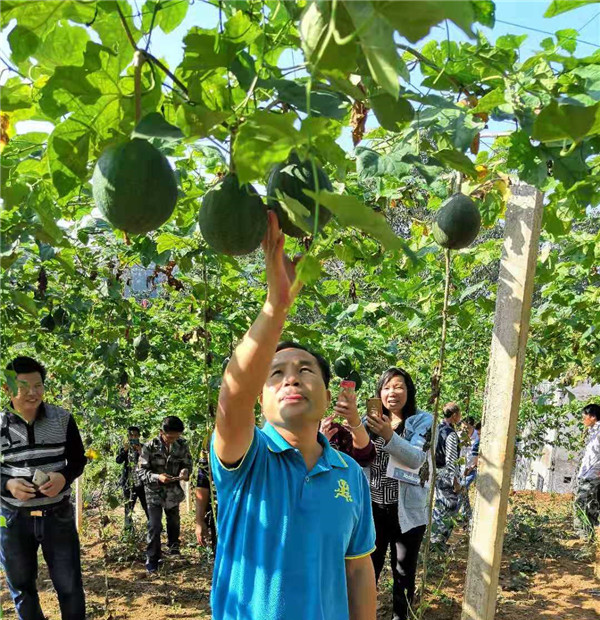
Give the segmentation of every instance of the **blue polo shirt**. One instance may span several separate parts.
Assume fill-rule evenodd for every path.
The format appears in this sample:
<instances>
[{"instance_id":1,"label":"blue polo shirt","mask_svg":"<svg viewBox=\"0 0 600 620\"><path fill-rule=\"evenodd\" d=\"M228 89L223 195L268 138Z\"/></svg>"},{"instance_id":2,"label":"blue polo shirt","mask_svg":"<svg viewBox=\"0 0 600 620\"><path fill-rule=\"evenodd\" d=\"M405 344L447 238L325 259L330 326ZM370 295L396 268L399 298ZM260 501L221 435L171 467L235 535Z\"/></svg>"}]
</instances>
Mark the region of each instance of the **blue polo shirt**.
<instances>
[{"instance_id":1,"label":"blue polo shirt","mask_svg":"<svg viewBox=\"0 0 600 620\"><path fill-rule=\"evenodd\" d=\"M218 497L218 543L215 561L211 599L213 620L349 620L345 559L355 559L368 555L374 550L375 536L368 483L359 465L350 457L333 449L320 432L317 439L323 447L323 454L309 473L301 453L290 445L270 424L262 429L256 428L251 446L240 464L232 470L222 466L211 444L211 466Z\"/></svg>"}]
</instances>

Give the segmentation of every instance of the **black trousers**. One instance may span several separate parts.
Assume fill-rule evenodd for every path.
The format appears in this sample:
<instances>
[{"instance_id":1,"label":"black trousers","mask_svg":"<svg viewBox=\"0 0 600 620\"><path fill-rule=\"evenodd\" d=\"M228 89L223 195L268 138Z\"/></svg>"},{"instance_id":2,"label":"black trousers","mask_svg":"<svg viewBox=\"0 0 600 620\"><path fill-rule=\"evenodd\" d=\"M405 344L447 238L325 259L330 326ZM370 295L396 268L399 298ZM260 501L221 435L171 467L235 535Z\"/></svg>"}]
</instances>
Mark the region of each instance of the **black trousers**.
<instances>
[{"instance_id":1,"label":"black trousers","mask_svg":"<svg viewBox=\"0 0 600 620\"><path fill-rule=\"evenodd\" d=\"M162 519L163 509L166 517L168 548L172 551L178 551L180 546L180 519L179 504L169 508L163 508L162 506L150 504L148 508L147 551L147 562L152 565L156 565L161 557L161 545Z\"/></svg>"},{"instance_id":2,"label":"black trousers","mask_svg":"<svg viewBox=\"0 0 600 620\"><path fill-rule=\"evenodd\" d=\"M383 506L373 503L373 514L376 532L376 550L371 554L377 582L383 568L388 547L391 547L391 563L393 578L393 620L407 620L409 616L409 609L413 602L419 550L426 530L426 525L419 526L403 533L398 522L398 505Z\"/></svg>"},{"instance_id":3,"label":"black trousers","mask_svg":"<svg viewBox=\"0 0 600 620\"><path fill-rule=\"evenodd\" d=\"M124 523L126 528L131 528L133 524L133 520L132 517L135 505L138 497L147 518L148 516L148 510L144 485L128 487L123 488L125 499L125 503L124 508L125 512Z\"/></svg>"}]
</instances>

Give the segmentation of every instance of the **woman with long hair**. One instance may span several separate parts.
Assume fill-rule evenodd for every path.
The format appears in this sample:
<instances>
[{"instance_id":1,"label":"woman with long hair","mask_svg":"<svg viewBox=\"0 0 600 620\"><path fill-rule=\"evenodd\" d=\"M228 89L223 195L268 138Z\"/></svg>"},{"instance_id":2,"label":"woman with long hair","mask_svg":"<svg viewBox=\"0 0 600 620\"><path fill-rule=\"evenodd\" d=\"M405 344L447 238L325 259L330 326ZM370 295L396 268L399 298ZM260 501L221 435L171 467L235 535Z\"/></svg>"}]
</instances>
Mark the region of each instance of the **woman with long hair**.
<instances>
[{"instance_id":1,"label":"woman with long hair","mask_svg":"<svg viewBox=\"0 0 600 620\"><path fill-rule=\"evenodd\" d=\"M392 367L384 372L377 385L377 395L382 401L383 415L370 412L367 417L367 424L377 451L375 459L364 471L369 479L376 532L376 548L372 556L377 581L383 568L388 547L391 547L391 562L393 578L393 620L407 620L413 600L419 550L425 533L428 521L428 450L431 439L432 415L417 408L415 385L409 373L402 368Z\"/></svg>"}]
</instances>

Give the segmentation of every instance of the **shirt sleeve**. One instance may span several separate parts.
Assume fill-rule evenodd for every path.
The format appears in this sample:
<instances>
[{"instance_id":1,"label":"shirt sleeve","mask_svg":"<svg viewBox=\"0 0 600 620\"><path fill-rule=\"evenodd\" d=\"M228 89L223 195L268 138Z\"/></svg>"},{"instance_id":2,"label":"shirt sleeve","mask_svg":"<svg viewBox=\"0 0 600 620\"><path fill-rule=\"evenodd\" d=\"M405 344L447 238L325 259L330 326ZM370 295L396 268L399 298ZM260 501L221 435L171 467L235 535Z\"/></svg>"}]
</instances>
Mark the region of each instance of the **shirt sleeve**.
<instances>
[{"instance_id":1,"label":"shirt sleeve","mask_svg":"<svg viewBox=\"0 0 600 620\"><path fill-rule=\"evenodd\" d=\"M139 477L143 484L148 485L158 481L159 474L151 471L151 458L150 443L148 443L143 445L139 459L137 472Z\"/></svg>"},{"instance_id":2,"label":"shirt sleeve","mask_svg":"<svg viewBox=\"0 0 600 620\"><path fill-rule=\"evenodd\" d=\"M222 463L218 457L214 448L214 433L211 441L210 452L210 463L213 480L218 491L225 492L231 490L242 482L248 475L254 466L258 456L262 454L267 448L266 439L261 431L255 426L253 439L248 449L245 454L239 462L233 466L229 467Z\"/></svg>"},{"instance_id":3,"label":"shirt sleeve","mask_svg":"<svg viewBox=\"0 0 600 620\"><path fill-rule=\"evenodd\" d=\"M359 515L354 527L348 547L346 552L345 559L358 559L371 554L375 548L375 531L372 510L369 485L365 476L359 470L357 478L360 489L358 496L360 500Z\"/></svg>"},{"instance_id":4,"label":"shirt sleeve","mask_svg":"<svg viewBox=\"0 0 600 620\"><path fill-rule=\"evenodd\" d=\"M87 461L81 437L75 420L71 414L68 423L66 436L65 457L67 464L60 472L65 478L66 485L70 485L77 478L82 474Z\"/></svg>"},{"instance_id":5,"label":"shirt sleeve","mask_svg":"<svg viewBox=\"0 0 600 620\"><path fill-rule=\"evenodd\" d=\"M446 442L446 466L448 475L458 476L458 460L459 456L458 451L458 437L455 432L451 432L448 436Z\"/></svg>"}]
</instances>

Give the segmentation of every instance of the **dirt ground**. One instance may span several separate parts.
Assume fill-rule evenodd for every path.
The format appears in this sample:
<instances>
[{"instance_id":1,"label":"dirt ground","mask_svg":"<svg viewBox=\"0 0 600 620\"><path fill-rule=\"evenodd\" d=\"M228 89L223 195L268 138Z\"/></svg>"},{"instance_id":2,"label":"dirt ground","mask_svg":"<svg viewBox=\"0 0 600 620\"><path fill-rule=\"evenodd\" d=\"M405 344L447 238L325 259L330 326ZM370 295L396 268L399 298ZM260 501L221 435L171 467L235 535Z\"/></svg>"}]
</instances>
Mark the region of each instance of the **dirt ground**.
<instances>
[{"instance_id":1,"label":"dirt ground","mask_svg":"<svg viewBox=\"0 0 600 620\"><path fill-rule=\"evenodd\" d=\"M600 620L600 581L595 581L593 573L594 549L572 537L570 523L570 497L536 493L518 493L511 496L511 512L507 528L503 564L498 594L497 620ZM99 524L108 520L91 509L86 517L82 534L83 575L87 598L88 618L122 620L210 619L209 601L212 560L211 551L200 551L194 543L192 514L183 514L182 522L183 540L182 559L166 560L158 577L147 578L143 564L143 530L141 517L137 536L127 541L119 541L121 515L111 512L108 524L102 529ZM452 538L449 552L432 558L424 620L459 620L466 565L468 540L464 528L457 527ZM42 561L38 584L42 606L49 619L60 619L57 600ZM391 619L391 575L384 573L380 585L378 620ZM5 618L15 619L14 607L2 581L1 597Z\"/></svg>"}]
</instances>

